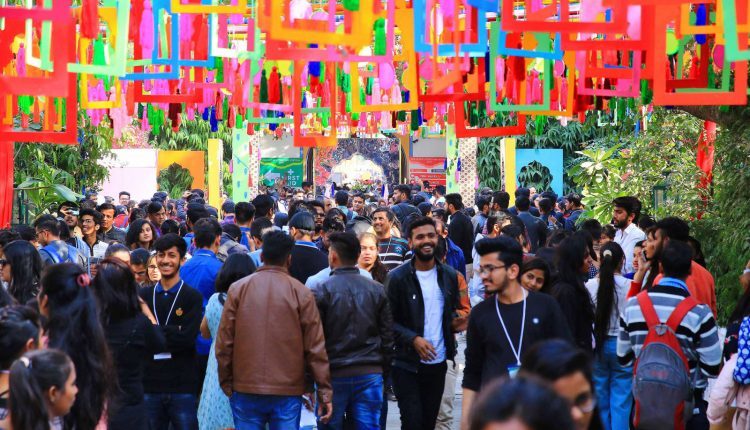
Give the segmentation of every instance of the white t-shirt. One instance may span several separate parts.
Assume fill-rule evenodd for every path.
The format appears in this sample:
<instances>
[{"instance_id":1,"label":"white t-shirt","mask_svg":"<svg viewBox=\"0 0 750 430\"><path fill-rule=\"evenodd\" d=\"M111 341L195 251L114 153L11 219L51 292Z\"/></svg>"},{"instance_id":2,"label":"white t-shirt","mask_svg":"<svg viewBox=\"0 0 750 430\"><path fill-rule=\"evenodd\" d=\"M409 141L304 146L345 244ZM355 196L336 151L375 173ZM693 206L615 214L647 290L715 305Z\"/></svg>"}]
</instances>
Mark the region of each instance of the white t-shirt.
<instances>
[{"instance_id":1,"label":"white t-shirt","mask_svg":"<svg viewBox=\"0 0 750 430\"><path fill-rule=\"evenodd\" d=\"M425 271L416 271L424 302L424 338L432 344L436 351L435 359L431 361L422 361L422 363L429 364L437 364L446 360L446 352L442 326L443 320L444 298L442 292L439 287L437 276L437 270L434 266L431 270Z\"/></svg>"},{"instance_id":2,"label":"white t-shirt","mask_svg":"<svg viewBox=\"0 0 750 430\"><path fill-rule=\"evenodd\" d=\"M619 274L615 274L614 278L615 282L616 298L617 307L613 309L613 311L610 316L610 320L608 334L610 336L617 336L619 329L619 317L625 307L627 300L627 296L632 280L626 278ZM599 287L599 277L588 280L585 285L591 297L594 306L597 306L597 295Z\"/></svg>"}]
</instances>

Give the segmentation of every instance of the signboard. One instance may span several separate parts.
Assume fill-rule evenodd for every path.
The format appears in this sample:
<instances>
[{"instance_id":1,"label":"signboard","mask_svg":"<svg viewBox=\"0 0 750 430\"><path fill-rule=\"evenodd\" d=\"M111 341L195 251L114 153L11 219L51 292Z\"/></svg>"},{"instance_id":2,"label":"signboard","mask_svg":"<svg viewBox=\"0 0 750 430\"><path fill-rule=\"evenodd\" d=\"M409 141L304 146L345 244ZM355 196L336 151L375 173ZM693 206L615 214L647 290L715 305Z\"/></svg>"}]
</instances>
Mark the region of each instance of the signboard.
<instances>
[{"instance_id":1,"label":"signboard","mask_svg":"<svg viewBox=\"0 0 750 430\"><path fill-rule=\"evenodd\" d=\"M286 185L290 187L301 187L303 179L303 158L262 158L260 165L260 181L269 180L275 182L286 180Z\"/></svg>"},{"instance_id":2,"label":"signboard","mask_svg":"<svg viewBox=\"0 0 750 430\"><path fill-rule=\"evenodd\" d=\"M418 181L420 184L424 181L429 181L431 186L446 184L445 165L445 157L409 157L409 179Z\"/></svg>"}]
</instances>

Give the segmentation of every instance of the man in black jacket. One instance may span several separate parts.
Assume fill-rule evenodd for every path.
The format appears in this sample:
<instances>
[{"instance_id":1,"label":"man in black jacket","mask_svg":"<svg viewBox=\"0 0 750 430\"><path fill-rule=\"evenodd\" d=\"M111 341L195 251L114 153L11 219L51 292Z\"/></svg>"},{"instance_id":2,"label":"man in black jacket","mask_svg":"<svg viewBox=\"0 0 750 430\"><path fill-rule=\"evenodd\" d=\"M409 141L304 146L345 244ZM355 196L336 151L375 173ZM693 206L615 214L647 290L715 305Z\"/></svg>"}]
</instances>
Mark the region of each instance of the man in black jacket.
<instances>
[{"instance_id":1,"label":"man in black jacket","mask_svg":"<svg viewBox=\"0 0 750 430\"><path fill-rule=\"evenodd\" d=\"M308 212L297 212L289 221L289 231L290 235L295 241L295 246L291 253L291 261L289 269L290 275L304 284L309 277L319 272L328 266L327 258L325 254L319 250L317 246L312 240L312 235L315 228L315 224L313 216Z\"/></svg>"},{"instance_id":2,"label":"man in black jacket","mask_svg":"<svg viewBox=\"0 0 750 430\"><path fill-rule=\"evenodd\" d=\"M383 374L387 372L393 346L392 319L387 296L382 285L361 275L356 267L360 252L360 243L354 233L331 233L328 259L332 270L330 278L314 291L324 331L333 387L333 415L327 424L320 423L319 429L342 429L345 410L349 411L356 428L376 429L380 427L381 407L383 400Z\"/></svg>"},{"instance_id":3,"label":"man in black jacket","mask_svg":"<svg viewBox=\"0 0 750 430\"><path fill-rule=\"evenodd\" d=\"M464 207L461 195L457 193L452 193L445 196L446 202L446 208L450 216L448 224L449 237L463 252L466 263L466 276L467 280L472 279L473 263L472 253L474 237L474 228L470 217L461 211Z\"/></svg>"},{"instance_id":4,"label":"man in black jacket","mask_svg":"<svg viewBox=\"0 0 750 430\"><path fill-rule=\"evenodd\" d=\"M408 233L409 243L415 257L411 261L392 270L385 281L394 322L393 327L396 344L392 375L401 415L402 430L434 430L443 392L447 367L446 360L453 360L457 351L452 325L459 299L457 274L452 268L437 261L434 255L437 246L438 234L433 219L422 217L412 222Z\"/></svg>"},{"instance_id":5,"label":"man in black jacket","mask_svg":"<svg viewBox=\"0 0 750 430\"><path fill-rule=\"evenodd\" d=\"M518 211L518 217L523 223L525 225L531 247L531 252L535 253L538 248L546 244L547 236L547 225L545 221L533 215L529 212L530 206L530 201L527 197L523 196L516 199L516 207Z\"/></svg>"}]
</instances>

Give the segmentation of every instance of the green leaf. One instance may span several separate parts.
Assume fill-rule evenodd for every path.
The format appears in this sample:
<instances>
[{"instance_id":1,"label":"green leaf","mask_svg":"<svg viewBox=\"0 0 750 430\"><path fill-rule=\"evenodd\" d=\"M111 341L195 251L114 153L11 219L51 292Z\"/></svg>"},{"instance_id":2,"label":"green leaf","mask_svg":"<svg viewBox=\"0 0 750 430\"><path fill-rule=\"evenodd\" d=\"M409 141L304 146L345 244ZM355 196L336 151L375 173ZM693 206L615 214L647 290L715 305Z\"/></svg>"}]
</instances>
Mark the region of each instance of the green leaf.
<instances>
[{"instance_id":1,"label":"green leaf","mask_svg":"<svg viewBox=\"0 0 750 430\"><path fill-rule=\"evenodd\" d=\"M61 197L67 201L76 201L84 196L76 193L67 187L63 185L59 184L53 184L52 189Z\"/></svg>"}]
</instances>

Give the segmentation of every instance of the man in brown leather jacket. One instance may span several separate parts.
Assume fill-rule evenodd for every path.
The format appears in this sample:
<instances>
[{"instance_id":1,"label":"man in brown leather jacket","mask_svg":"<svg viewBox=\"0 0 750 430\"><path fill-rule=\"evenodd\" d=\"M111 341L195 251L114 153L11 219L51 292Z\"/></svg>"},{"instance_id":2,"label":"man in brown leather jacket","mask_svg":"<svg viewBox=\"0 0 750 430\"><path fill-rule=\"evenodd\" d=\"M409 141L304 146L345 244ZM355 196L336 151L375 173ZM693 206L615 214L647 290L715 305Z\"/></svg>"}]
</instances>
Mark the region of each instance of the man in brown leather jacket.
<instances>
[{"instance_id":1,"label":"man in brown leather jacket","mask_svg":"<svg viewBox=\"0 0 750 430\"><path fill-rule=\"evenodd\" d=\"M298 428L301 414L302 394L312 392L305 379L305 369L309 370L318 390L318 413L322 422L327 423L332 414L332 395L331 380L323 330L313 293L302 284L288 274L289 257L295 241L284 232L276 231L264 234L261 258L265 264L252 275L233 284L228 293L216 341L216 354L220 384L225 394L229 396L237 429L262 427L269 423L271 428Z\"/></svg>"}]
</instances>

